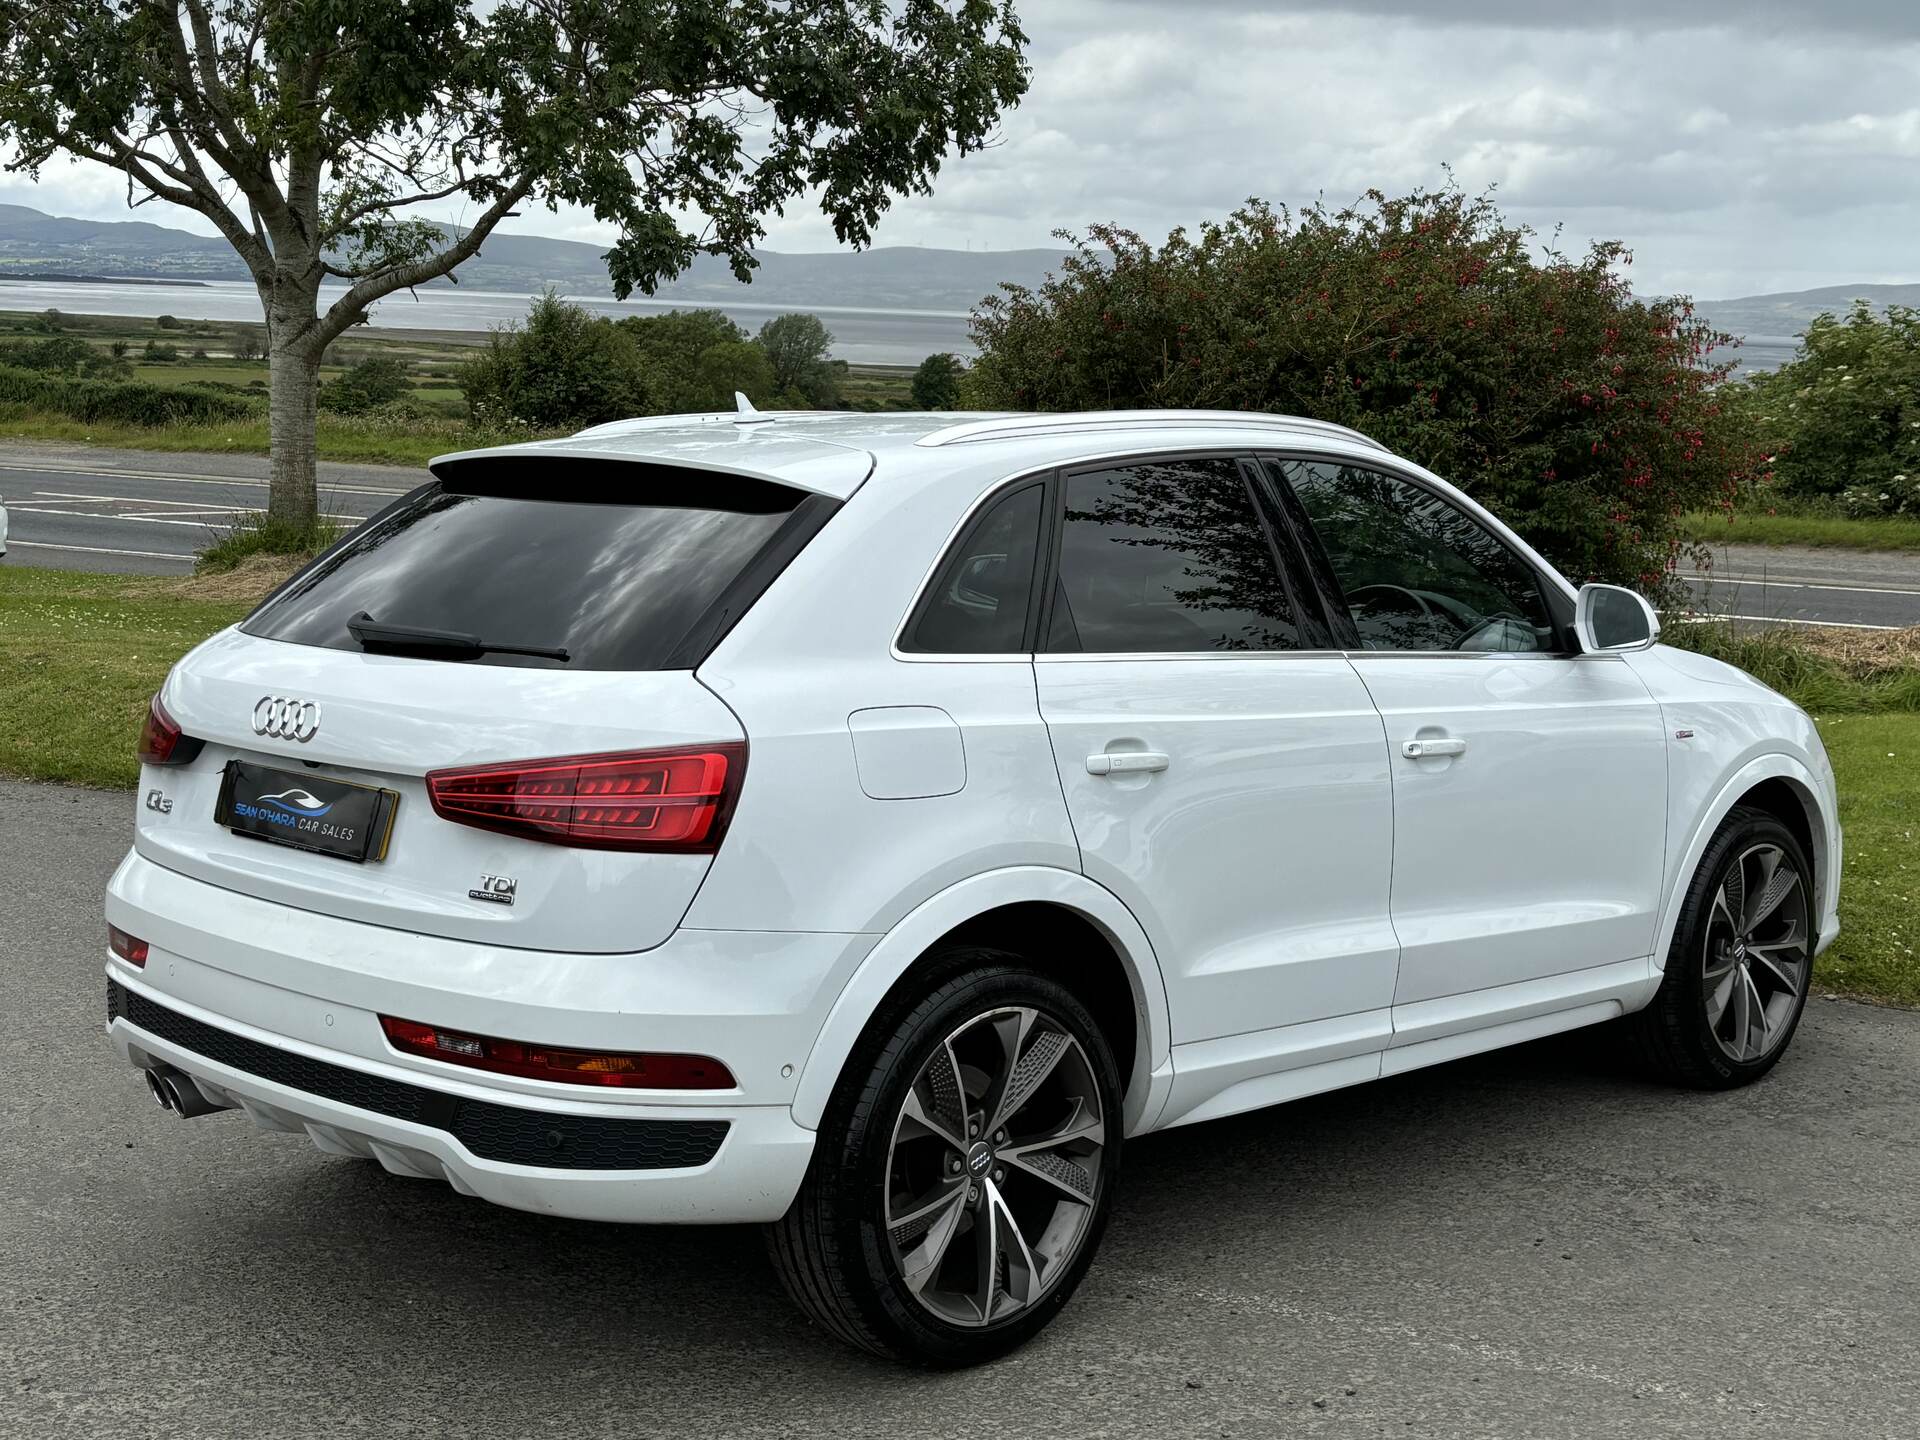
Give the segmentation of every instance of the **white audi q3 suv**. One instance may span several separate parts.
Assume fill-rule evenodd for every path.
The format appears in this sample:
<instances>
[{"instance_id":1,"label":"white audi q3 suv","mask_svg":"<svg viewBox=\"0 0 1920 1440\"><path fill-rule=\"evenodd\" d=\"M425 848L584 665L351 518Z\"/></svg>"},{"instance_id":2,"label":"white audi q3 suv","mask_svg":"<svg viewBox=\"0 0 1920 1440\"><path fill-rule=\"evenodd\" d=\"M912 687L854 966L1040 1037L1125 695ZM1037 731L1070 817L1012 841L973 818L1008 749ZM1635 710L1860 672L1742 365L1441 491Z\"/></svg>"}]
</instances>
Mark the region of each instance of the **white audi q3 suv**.
<instances>
[{"instance_id":1,"label":"white audi q3 suv","mask_svg":"<svg viewBox=\"0 0 1920 1440\"><path fill-rule=\"evenodd\" d=\"M1092 1260L1132 1138L1603 1021L1656 1071L1695 1087L1745 1084L1776 1063L1802 1014L1814 956L1834 938L1842 849L1831 770L1809 717L1735 668L1658 644L1655 614L1629 590L1573 585L1462 491L1348 429L1280 416L1192 411L1061 415L746 414L617 422L561 440L459 454L171 671L144 730L135 842L107 893L110 1039L167 1108L189 1115L236 1108L260 1126L514 1208L615 1222L765 1222L774 1265L806 1314L852 1344L921 1363L962 1364L1005 1352L1059 1313Z\"/></svg>"}]
</instances>

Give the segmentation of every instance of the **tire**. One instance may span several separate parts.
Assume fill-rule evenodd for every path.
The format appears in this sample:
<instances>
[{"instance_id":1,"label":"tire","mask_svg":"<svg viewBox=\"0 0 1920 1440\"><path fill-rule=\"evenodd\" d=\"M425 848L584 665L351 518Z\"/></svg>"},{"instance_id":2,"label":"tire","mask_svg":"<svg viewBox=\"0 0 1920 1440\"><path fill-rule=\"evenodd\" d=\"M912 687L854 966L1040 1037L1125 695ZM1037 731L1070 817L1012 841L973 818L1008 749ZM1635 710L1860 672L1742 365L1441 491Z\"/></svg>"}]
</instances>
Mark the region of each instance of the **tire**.
<instances>
[{"instance_id":1,"label":"tire","mask_svg":"<svg viewBox=\"0 0 1920 1440\"><path fill-rule=\"evenodd\" d=\"M1686 893L1661 985L1648 1007L1622 1021L1631 1054L1654 1076L1681 1085L1705 1089L1729 1089L1749 1084L1768 1073L1784 1053L1804 1011L1811 978L1817 909L1811 864L1799 839L1773 815L1736 806L1710 842ZM1744 923L1764 908L1758 923ZM1791 868L1792 882L1778 878Z\"/></svg>"},{"instance_id":2,"label":"tire","mask_svg":"<svg viewBox=\"0 0 1920 1440\"><path fill-rule=\"evenodd\" d=\"M788 1294L814 1323L847 1343L885 1357L927 1366L958 1367L993 1359L1023 1344L1063 1309L1091 1262L1113 1202L1121 1144L1121 1084L1111 1047L1081 1000L1010 952L968 945L937 953L910 993L897 996L872 1020L824 1114L808 1173L789 1212L766 1230L769 1254Z\"/></svg>"}]
</instances>

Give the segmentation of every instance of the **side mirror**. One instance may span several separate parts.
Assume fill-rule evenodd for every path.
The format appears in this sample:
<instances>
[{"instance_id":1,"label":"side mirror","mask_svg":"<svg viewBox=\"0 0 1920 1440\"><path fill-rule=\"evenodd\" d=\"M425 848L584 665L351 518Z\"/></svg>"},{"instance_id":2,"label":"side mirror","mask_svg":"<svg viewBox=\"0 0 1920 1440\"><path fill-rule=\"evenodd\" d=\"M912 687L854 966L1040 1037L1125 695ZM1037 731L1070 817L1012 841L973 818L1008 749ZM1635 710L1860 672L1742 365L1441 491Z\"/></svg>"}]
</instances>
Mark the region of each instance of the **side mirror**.
<instances>
[{"instance_id":1,"label":"side mirror","mask_svg":"<svg viewBox=\"0 0 1920 1440\"><path fill-rule=\"evenodd\" d=\"M1575 631L1582 653L1622 653L1649 648L1661 632L1658 616L1646 599L1630 589L1604 584L1588 584L1581 587L1577 597Z\"/></svg>"}]
</instances>

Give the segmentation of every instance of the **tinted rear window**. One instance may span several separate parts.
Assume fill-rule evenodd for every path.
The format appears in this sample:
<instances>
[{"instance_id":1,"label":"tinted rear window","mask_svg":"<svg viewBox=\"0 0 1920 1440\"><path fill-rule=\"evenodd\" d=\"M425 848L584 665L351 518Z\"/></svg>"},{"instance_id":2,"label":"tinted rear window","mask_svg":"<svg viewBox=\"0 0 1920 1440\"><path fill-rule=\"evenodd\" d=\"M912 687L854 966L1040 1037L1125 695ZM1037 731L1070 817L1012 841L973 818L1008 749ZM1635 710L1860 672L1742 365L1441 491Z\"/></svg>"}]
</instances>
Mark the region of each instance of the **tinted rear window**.
<instances>
[{"instance_id":1,"label":"tinted rear window","mask_svg":"<svg viewBox=\"0 0 1920 1440\"><path fill-rule=\"evenodd\" d=\"M510 493L461 493L440 485L427 486L377 517L269 600L241 625L246 634L301 644L358 651L346 620L364 610L383 623L475 634L488 643L564 649L569 659L490 654L469 663L593 670L654 670L689 666L682 644L792 517L804 494L785 487L704 475L652 486L636 466L627 490L644 498L610 502L605 484L584 492L595 498L528 498L529 483L516 484ZM564 489L550 473L541 482L552 493Z\"/></svg>"}]
</instances>

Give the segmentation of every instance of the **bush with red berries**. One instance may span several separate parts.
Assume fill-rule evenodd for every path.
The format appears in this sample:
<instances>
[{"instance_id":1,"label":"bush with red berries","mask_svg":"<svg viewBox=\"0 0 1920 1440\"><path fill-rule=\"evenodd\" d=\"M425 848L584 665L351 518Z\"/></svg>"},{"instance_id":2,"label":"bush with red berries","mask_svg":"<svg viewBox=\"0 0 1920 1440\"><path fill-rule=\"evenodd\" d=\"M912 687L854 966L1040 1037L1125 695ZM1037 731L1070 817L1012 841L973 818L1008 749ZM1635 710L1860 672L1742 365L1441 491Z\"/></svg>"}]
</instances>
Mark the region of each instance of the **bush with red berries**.
<instances>
[{"instance_id":1,"label":"bush with red berries","mask_svg":"<svg viewBox=\"0 0 1920 1440\"><path fill-rule=\"evenodd\" d=\"M1392 198L1378 192L1337 211L1319 203L1296 214L1255 201L1194 235L1178 230L1160 247L1116 226L1064 237L1075 250L1039 290L1008 286L976 308L971 328L982 353L965 381L970 406L1054 411L1146 407L1228 408L1299 414L1353 426L1452 481L1502 516L1575 581L1594 579L1634 585L1657 600L1676 597L1675 562L1689 547L1683 514L1728 506L1761 477L1766 462L1744 407L1723 404L1733 341L1695 317L1686 299L1636 299L1622 273L1632 258L1619 242L1599 242L1573 260L1502 217L1490 198L1449 188Z\"/></svg>"}]
</instances>

